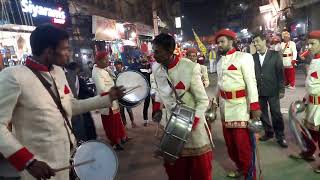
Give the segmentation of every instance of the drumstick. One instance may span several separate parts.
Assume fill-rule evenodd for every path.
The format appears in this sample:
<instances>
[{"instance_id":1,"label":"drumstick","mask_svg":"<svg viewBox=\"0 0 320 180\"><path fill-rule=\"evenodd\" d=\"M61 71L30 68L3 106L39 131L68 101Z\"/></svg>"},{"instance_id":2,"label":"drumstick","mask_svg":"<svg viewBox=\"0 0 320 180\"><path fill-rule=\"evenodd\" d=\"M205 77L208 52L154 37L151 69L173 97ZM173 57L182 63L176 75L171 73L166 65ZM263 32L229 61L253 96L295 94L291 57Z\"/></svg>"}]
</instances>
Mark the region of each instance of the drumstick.
<instances>
[{"instance_id":1,"label":"drumstick","mask_svg":"<svg viewBox=\"0 0 320 180\"><path fill-rule=\"evenodd\" d=\"M131 88L131 86L129 90L127 89L129 88L125 88L128 90L124 93L126 94L129 94L135 90L136 89L142 86L140 85L136 86Z\"/></svg>"},{"instance_id":2,"label":"drumstick","mask_svg":"<svg viewBox=\"0 0 320 180\"><path fill-rule=\"evenodd\" d=\"M76 164L60 168L56 169L54 169L54 172L57 172L70 169L75 167L80 166L91 163L95 161L95 159L91 159L91 160L84 161Z\"/></svg>"},{"instance_id":3,"label":"drumstick","mask_svg":"<svg viewBox=\"0 0 320 180\"><path fill-rule=\"evenodd\" d=\"M135 89L142 86L140 85L136 85L138 86L128 87L124 87L127 89L132 89L130 88Z\"/></svg>"}]
</instances>

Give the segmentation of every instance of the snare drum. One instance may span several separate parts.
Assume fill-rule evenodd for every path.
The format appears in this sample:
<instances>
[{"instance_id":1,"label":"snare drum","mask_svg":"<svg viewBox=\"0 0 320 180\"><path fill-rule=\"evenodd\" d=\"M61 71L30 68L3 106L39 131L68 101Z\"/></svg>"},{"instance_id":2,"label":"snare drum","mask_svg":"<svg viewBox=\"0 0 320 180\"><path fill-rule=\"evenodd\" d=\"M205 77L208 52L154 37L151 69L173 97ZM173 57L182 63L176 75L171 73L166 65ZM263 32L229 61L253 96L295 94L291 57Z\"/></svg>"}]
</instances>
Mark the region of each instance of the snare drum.
<instances>
[{"instance_id":1,"label":"snare drum","mask_svg":"<svg viewBox=\"0 0 320 180\"><path fill-rule=\"evenodd\" d=\"M178 159L191 133L192 128L195 116L195 110L183 104L177 104L173 111L171 116L166 126L164 135L163 136L161 140L159 149L160 153L160 154L165 160L170 161L174 161Z\"/></svg>"},{"instance_id":2,"label":"snare drum","mask_svg":"<svg viewBox=\"0 0 320 180\"><path fill-rule=\"evenodd\" d=\"M119 74L116 80L116 86L122 86L127 90L131 92L127 94L117 101L123 106L128 107L134 107L138 105L149 95L150 91L149 83L148 82L144 76L140 73L135 71L126 71Z\"/></svg>"},{"instance_id":3,"label":"snare drum","mask_svg":"<svg viewBox=\"0 0 320 180\"><path fill-rule=\"evenodd\" d=\"M94 162L80 166L74 167L74 171L80 180L112 180L116 175L118 168L118 159L116 154L111 146L103 142L95 140L91 140L83 143L76 149L74 153L72 158L73 164L77 164L85 161L94 160Z\"/></svg>"}]
</instances>

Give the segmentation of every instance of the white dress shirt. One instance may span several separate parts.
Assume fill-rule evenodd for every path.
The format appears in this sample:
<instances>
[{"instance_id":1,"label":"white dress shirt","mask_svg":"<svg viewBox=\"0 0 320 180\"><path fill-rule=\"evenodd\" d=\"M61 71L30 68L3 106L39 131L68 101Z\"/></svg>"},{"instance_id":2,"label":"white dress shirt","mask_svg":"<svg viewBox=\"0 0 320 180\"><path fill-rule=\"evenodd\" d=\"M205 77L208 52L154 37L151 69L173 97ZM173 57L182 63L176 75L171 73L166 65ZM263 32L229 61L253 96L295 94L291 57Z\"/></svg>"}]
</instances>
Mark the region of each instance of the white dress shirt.
<instances>
[{"instance_id":1,"label":"white dress shirt","mask_svg":"<svg viewBox=\"0 0 320 180\"><path fill-rule=\"evenodd\" d=\"M258 51L260 63L261 67L262 66L265 59L266 53L267 55L267 49L266 51L263 55L259 52Z\"/></svg>"}]
</instances>

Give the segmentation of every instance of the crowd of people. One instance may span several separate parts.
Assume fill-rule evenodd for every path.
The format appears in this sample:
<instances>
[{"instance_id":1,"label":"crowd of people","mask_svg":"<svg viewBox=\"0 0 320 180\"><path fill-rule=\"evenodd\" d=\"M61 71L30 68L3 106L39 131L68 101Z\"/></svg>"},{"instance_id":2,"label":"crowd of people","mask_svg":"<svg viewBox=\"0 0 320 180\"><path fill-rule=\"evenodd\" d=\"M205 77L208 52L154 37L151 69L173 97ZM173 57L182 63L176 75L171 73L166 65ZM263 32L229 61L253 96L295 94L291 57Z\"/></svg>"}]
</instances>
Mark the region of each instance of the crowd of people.
<instances>
[{"instance_id":1,"label":"crowd of people","mask_svg":"<svg viewBox=\"0 0 320 180\"><path fill-rule=\"evenodd\" d=\"M68 171L55 172L53 168L68 166L71 151L79 142L97 139L93 119L89 111L99 110L104 131L115 150L124 150L123 144L131 140L127 132L125 110L129 115L132 128L137 127L132 109L122 105L117 101L125 95L125 88L115 86L115 81L118 75L128 70L134 70L141 73L151 87L150 94L144 99L143 112L144 127L149 124L148 110L151 101L152 107L152 119L164 126L169 120L178 98L185 104L195 110L195 114L190 135L179 157L174 163L165 161L164 167L169 180L178 179L212 180L213 152L212 135L205 114L209 104L209 98L205 88L210 85L207 68L204 64L204 59L195 48L187 49L185 54L177 52L175 38L169 34L161 33L153 41L153 56L146 56L130 67L126 67L121 60L116 60L111 68L108 52L97 51L91 75L95 86L95 91L89 88L85 78L79 75L80 67L77 63L68 63L70 56L68 35L65 31L49 25L41 25L32 32L30 39L33 56L27 58L25 65L7 68L0 72L0 152L21 174L22 179L49 179L66 180L70 178ZM254 34L252 41L255 50L254 54L238 51L236 44L236 33L228 29L222 29L215 34L216 48L208 53L209 65L209 73L217 72L217 84L212 103L219 108L224 138L230 159L235 163L237 170L228 172L227 176L233 178L256 179L255 150L255 138L248 126L253 121L262 121L265 133L258 140L267 141L275 137L280 147L284 148L288 147L284 132L284 123L280 108L280 99L285 96L285 88L295 90L295 66L298 55L295 44L287 31L282 34L283 41L279 51L272 50L268 44L268 37L260 32ZM313 137L313 141L307 140L307 150L291 157L298 159L315 160L316 141L320 147L320 137L319 82L317 74L320 70L320 31L312 31L308 37L309 50L307 54L313 57L307 72L306 83L307 94L304 101L307 105L306 125ZM313 171L320 174L320 166ZM269 107L271 116L271 122L269 116ZM300 54L305 59L306 55ZM9 126L13 128L11 133Z\"/></svg>"}]
</instances>

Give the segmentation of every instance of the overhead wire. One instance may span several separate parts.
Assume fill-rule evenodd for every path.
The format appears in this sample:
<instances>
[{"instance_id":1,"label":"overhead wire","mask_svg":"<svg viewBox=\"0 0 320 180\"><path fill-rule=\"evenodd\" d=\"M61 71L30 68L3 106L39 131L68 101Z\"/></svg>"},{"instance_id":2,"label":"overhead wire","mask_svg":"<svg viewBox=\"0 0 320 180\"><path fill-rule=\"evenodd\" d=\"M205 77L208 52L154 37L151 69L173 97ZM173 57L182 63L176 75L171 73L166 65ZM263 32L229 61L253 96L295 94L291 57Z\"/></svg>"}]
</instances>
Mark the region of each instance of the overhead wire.
<instances>
[{"instance_id":1,"label":"overhead wire","mask_svg":"<svg viewBox=\"0 0 320 180\"><path fill-rule=\"evenodd\" d=\"M9 0L8 3L9 1L9 6L11 14L13 21L14 24L16 24L15 18L13 12L12 6L11 5L11 1Z\"/></svg>"},{"instance_id":2,"label":"overhead wire","mask_svg":"<svg viewBox=\"0 0 320 180\"><path fill-rule=\"evenodd\" d=\"M5 2L2 0L3 2L3 4L5 15L7 19L6 19L9 23L10 21L7 9Z\"/></svg>"},{"instance_id":3,"label":"overhead wire","mask_svg":"<svg viewBox=\"0 0 320 180\"><path fill-rule=\"evenodd\" d=\"M20 12L20 8L18 8L21 7L21 3L20 2L20 6L19 5L17 1L18 0L15 0L16 5L19 16L22 24L24 24L23 19L25 22L26 24L27 22L26 20L24 16L24 19L22 17Z\"/></svg>"}]
</instances>

